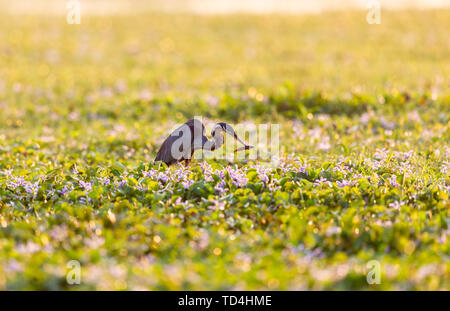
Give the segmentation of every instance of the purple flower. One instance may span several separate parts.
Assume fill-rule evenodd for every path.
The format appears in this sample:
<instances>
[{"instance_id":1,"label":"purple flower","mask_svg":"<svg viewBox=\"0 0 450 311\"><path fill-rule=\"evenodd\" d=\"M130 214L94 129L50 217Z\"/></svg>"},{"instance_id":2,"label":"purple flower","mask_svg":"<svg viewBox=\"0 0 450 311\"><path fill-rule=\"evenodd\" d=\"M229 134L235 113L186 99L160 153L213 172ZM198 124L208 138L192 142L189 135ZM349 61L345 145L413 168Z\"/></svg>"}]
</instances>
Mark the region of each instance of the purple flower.
<instances>
[{"instance_id":1,"label":"purple flower","mask_svg":"<svg viewBox=\"0 0 450 311\"><path fill-rule=\"evenodd\" d=\"M251 167L256 169L258 176L258 178L262 181L267 184L269 182L269 178L268 173L270 173L272 170L270 168L266 168L258 164L257 165L251 166Z\"/></svg>"},{"instance_id":2,"label":"purple flower","mask_svg":"<svg viewBox=\"0 0 450 311\"><path fill-rule=\"evenodd\" d=\"M172 180L176 181L181 182L187 179L187 177L190 173L190 171L180 164L179 163L179 167L173 172L172 176ZM163 180L165 179L162 180L165 182L167 182Z\"/></svg>"},{"instance_id":3,"label":"purple flower","mask_svg":"<svg viewBox=\"0 0 450 311\"><path fill-rule=\"evenodd\" d=\"M153 179L156 175L158 172L158 171L154 169L150 169L149 171L143 171L143 174L145 177Z\"/></svg>"},{"instance_id":4,"label":"purple flower","mask_svg":"<svg viewBox=\"0 0 450 311\"><path fill-rule=\"evenodd\" d=\"M336 184L341 188L348 186L352 186L353 184L353 182L351 181L346 180L342 180L342 182L340 181L336 181Z\"/></svg>"},{"instance_id":5,"label":"purple flower","mask_svg":"<svg viewBox=\"0 0 450 311\"><path fill-rule=\"evenodd\" d=\"M186 210L192 207L192 204L189 203L189 201L182 201L181 197L178 197L176 201L175 200L175 205L179 205L183 206Z\"/></svg>"},{"instance_id":6,"label":"purple flower","mask_svg":"<svg viewBox=\"0 0 450 311\"><path fill-rule=\"evenodd\" d=\"M203 162L199 164L203 172L207 171L210 172L211 172L212 168L207 162Z\"/></svg>"},{"instance_id":7,"label":"purple flower","mask_svg":"<svg viewBox=\"0 0 450 311\"><path fill-rule=\"evenodd\" d=\"M200 164L205 180L209 182L213 181L212 174L212 168L208 163L204 162L200 163Z\"/></svg>"},{"instance_id":8,"label":"purple flower","mask_svg":"<svg viewBox=\"0 0 450 311\"><path fill-rule=\"evenodd\" d=\"M281 187L280 185L273 184L269 184L268 187L268 189L272 192L276 191L282 188Z\"/></svg>"},{"instance_id":9,"label":"purple flower","mask_svg":"<svg viewBox=\"0 0 450 311\"><path fill-rule=\"evenodd\" d=\"M408 177L413 174L412 168L408 162L403 162L405 163L402 163L398 169L399 169L399 171L407 177Z\"/></svg>"},{"instance_id":10,"label":"purple flower","mask_svg":"<svg viewBox=\"0 0 450 311\"><path fill-rule=\"evenodd\" d=\"M269 178L265 172L261 173L259 173L258 176L262 182L263 181L264 183L268 183L269 182Z\"/></svg>"},{"instance_id":11,"label":"purple flower","mask_svg":"<svg viewBox=\"0 0 450 311\"><path fill-rule=\"evenodd\" d=\"M27 183L25 186L25 191L30 194L37 195L38 192L40 188L39 183L40 182L36 182L32 184L31 183Z\"/></svg>"},{"instance_id":12,"label":"purple flower","mask_svg":"<svg viewBox=\"0 0 450 311\"><path fill-rule=\"evenodd\" d=\"M24 268L24 264L17 261L14 259L11 260L10 259L4 267L7 273L10 272L14 273L18 272L22 272Z\"/></svg>"},{"instance_id":13,"label":"purple flower","mask_svg":"<svg viewBox=\"0 0 450 311\"><path fill-rule=\"evenodd\" d=\"M6 169L2 172L6 177L10 178L12 175L12 169Z\"/></svg>"},{"instance_id":14,"label":"purple flower","mask_svg":"<svg viewBox=\"0 0 450 311\"><path fill-rule=\"evenodd\" d=\"M220 179L224 180L225 178L225 174L224 170L215 170L215 171L214 173L220 177Z\"/></svg>"},{"instance_id":15,"label":"purple flower","mask_svg":"<svg viewBox=\"0 0 450 311\"><path fill-rule=\"evenodd\" d=\"M389 204L389 207L397 210L403 205L406 203L402 201L396 201L394 202Z\"/></svg>"},{"instance_id":16,"label":"purple flower","mask_svg":"<svg viewBox=\"0 0 450 311\"><path fill-rule=\"evenodd\" d=\"M396 187L400 186L401 185L397 183L397 176L395 175L391 175L391 177L386 179L388 180L388 181L391 186Z\"/></svg>"},{"instance_id":17,"label":"purple flower","mask_svg":"<svg viewBox=\"0 0 450 311\"><path fill-rule=\"evenodd\" d=\"M387 158L387 153L388 153L386 149L384 148L382 149L376 149L375 154L375 158L382 160L383 160Z\"/></svg>"},{"instance_id":18,"label":"purple flower","mask_svg":"<svg viewBox=\"0 0 450 311\"><path fill-rule=\"evenodd\" d=\"M38 244L31 241L29 241L25 244L21 244L17 245L16 249L17 251L18 252L22 254L31 254L37 252L41 250L41 248Z\"/></svg>"},{"instance_id":19,"label":"purple flower","mask_svg":"<svg viewBox=\"0 0 450 311\"><path fill-rule=\"evenodd\" d=\"M340 173L346 176L351 173L352 173L353 170L350 165L351 165L351 161L350 163L344 162L348 159L344 159L339 163L332 169L334 173Z\"/></svg>"},{"instance_id":20,"label":"purple flower","mask_svg":"<svg viewBox=\"0 0 450 311\"><path fill-rule=\"evenodd\" d=\"M221 194L226 191L225 186L226 184L224 180L220 181L222 182L217 183L217 184L214 188L214 190L218 191Z\"/></svg>"},{"instance_id":21,"label":"purple flower","mask_svg":"<svg viewBox=\"0 0 450 311\"><path fill-rule=\"evenodd\" d=\"M295 169L293 165L291 164L282 163L281 166L281 170L282 168L283 173L286 173L290 171ZM254 167L256 167L256 168L260 166L258 165Z\"/></svg>"},{"instance_id":22,"label":"purple flower","mask_svg":"<svg viewBox=\"0 0 450 311\"><path fill-rule=\"evenodd\" d=\"M219 200L210 200L213 205L208 206L208 209L215 210L224 210L226 202L222 201L221 203Z\"/></svg>"},{"instance_id":23,"label":"purple flower","mask_svg":"<svg viewBox=\"0 0 450 311\"><path fill-rule=\"evenodd\" d=\"M227 168L226 171L228 171L229 174L233 184L238 187L243 187L247 185L248 180L243 173L236 169L231 168Z\"/></svg>"},{"instance_id":24,"label":"purple flower","mask_svg":"<svg viewBox=\"0 0 450 311\"><path fill-rule=\"evenodd\" d=\"M365 159L364 162L364 164L368 167L373 170L376 170L383 166L383 161L379 161L374 159Z\"/></svg>"},{"instance_id":25,"label":"purple flower","mask_svg":"<svg viewBox=\"0 0 450 311\"><path fill-rule=\"evenodd\" d=\"M110 179L107 177L99 177L97 178L99 182L105 186L106 186L110 184Z\"/></svg>"},{"instance_id":26,"label":"purple flower","mask_svg":"<svg viewBox=\"0 0 450 311\"><path fill-rule=\"evenodd\" d=\"M407 160L411 158L413 154L413 151L411 150L407 152L396 152L395 154L395 158L399 159L399 160L403 161Z\"/></svg>"},{"instance_id":27,"label":"purple flower","mask_svg":"<svg viewBox=\"0 0 450 311\"><path fill-rule=\"evenodd\" d=\"M360 179L364 178L363 177L363 175L358 173L356 174L354 174L353 177L355 180Z\"/></svg>"},{"instance_id":28,"label":"purple flower","mask_svg":"<svg viewBox=\"0 0 450 311\"><path fill-rule=\"evenodd\" d=\"M25 181L23 177L14 177L11 179L13 180L8 182L8 187L13 188L13 190L14 190L19 187L23 187L27 185L29 183Z\"/></svg>"},{"instance_id":29,"label":"purple flower","mask_svg":"<svg viewBox=\"0 0 450 311\"><path fill-rule=\"evenodd\" d=\"M61 195L61 196L65 196L67 194L71 192L71 190L69 190L67 186L64 186L63 189L57 191L57 193Z\"/></svg>"},{"instance_id":30,"label":"purple flower","mask_svg":"<svg viewBox=\"0 0 450 311\"><path fill-rule=\"evenodd\" d=\"M163 181L165 183L169 180L169 176L168 176L164 173L163 172L159 172L157 176L157 180L159 181Z\"/></svg>"},{"instance_id":31,"label":"purple flower","mask_svg":"<svg viewBox=\"0 0 450 311\"><path fill-rule=\"evenodd\" d=\"M81 197L80 199L80 203L82 204L86 204L85 205L90 203L91 201L92 200L88 197Z\"/></svg>"},{"instance_id":32,"label":"purple flower","mask_svg":"<svg viewBox=\"0 0 450 311\"><path fill-rule=\"evenodd\" d=\"M120 181L116 182L115 183L118 189L119 188L120 188L128 184L128 181L125 179L121 179Z\"/></svg>"},{"instance_id":33,"label":"purple flower","mask_svg":"<svg viewBox=\"0 0 450 311\"><path fill-rule=\"evenodd\" d=\"M323 136L322 139L317 146L318 149L324 151L329 150L331 147L330 141L330 137L328 136Z\"/></svg>"},{"instance_id":34,"label":"purple flower","mask_svg":"<svg viewBox=\"0 0 450 311\"><path fill-rule=\"evenodd\" d=\"M331 182L326 179L322 177L319 179L315 180L314 185L316 186L320 186L325 184L331 187L332 186Z\"/></svg>"},{"instance_id":35,"label":"purple flower","mask_svg":"<svg viewBox=\"0 0 450 311\"><path fill-rule=\"evenodd\" d=\"M92 186L90 182L87 182L79 181L80 185L85 191L90 192L92 190Z\"/></svg>"},{"instance_id":36,"label":"purple flower","mask_svg":"<svg viewBox=\"0 0 450 311\"><path fill-rule=\"evenodd\" d=\"M141 182L140 182L136 185L136 189L138 189L140 191L146 191L147 189L147 187L146 186L141 184Z\"/></svg>"},{"instance_id":37,"label":"purple flower","mask_svg":"<svg viewBox=\"0 0 450 311\"><path fill-rule=\"evenodd\" d=\"M379 176L375 172L373 176L368 176L367 179L371 185L376 186L378 186L379 180Z\"/></svg>"},{"instance_id":38,"label":"purple flower","mask_svg":"<svg viewBox=\"0 0 450 311\"><path fill-rule=\"evenodd\" d=\"M195 182L191 179L185 179L182 181L182 185L184 189L187 189Z\"/></svg>"},{"instance_id":39,"label":"purple flower","mask_svg":"<svg viewBox=\"0 0 450 311\"><path fill-rule=\"evenodd\" d=\"M62 241L68 237L68 228L66 224L61 224L63 225L55 226L49 231L50 238L51 237L53 240L58 241Z\"/></svg>"},{"instance_id":40,"label":"purple flower","mask_svg":"<svg viewBox=\"0 0 450 311\"><path fill-rule=\"evenodd\" d=\"M307 170L312 166L310 164L301 162L300 160L296 160L295 162L297 166L298 167L294 167L293 170L294 172L299 173L307 174Z\"/></svg>"},{"instance_id":41,"label":"purple flower","mask_svg":"<svg viewBox=\"0 0 450 311\"><path fill-rule=\"evenodd\" d=\"M450 172L450 163L447 159L446 161L444 161L441 167L441 171L443 174L444 175L448 175Z\"/></svg>"}]
</instances>

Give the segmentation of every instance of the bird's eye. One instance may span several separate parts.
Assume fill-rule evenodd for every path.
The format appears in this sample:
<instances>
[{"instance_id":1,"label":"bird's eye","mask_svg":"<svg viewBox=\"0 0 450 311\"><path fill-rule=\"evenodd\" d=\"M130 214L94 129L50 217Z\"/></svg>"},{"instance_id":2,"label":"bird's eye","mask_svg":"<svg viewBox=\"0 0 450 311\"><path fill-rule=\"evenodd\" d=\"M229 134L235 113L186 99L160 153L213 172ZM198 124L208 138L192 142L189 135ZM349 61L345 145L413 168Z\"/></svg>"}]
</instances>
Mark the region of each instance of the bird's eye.
<instances>
[{"instance_id":1,"label":"bird's eye","mask_svg":"<svg viewBox=\"0 0 450 311\"><path fill-rule=\"evenodd\" d=\"M212 136L215 136L215 131L213 131L212 134Z\"/></svg>"}]
</instances>

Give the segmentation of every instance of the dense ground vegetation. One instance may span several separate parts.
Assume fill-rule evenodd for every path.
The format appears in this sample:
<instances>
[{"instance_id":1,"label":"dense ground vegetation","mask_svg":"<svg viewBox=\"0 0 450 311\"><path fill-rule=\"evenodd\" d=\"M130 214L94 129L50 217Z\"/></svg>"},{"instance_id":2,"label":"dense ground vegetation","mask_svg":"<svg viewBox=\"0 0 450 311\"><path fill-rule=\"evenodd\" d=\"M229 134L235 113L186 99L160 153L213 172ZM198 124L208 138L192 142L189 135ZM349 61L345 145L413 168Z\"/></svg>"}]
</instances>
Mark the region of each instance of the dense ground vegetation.
<instances>
[{"instance_id":1,"label":"dense ground vegetation","mask_svg":"<svg viewBox=\"0 0 450 311\"><path fill-rule=\"evenodd\" d=\"M383 13L382 25L367 25L364 12L295 16L236 16L142 15L118 17L83 17L81 25L67 25L63 16L0 16L0 289L375 289L449 289L449 216L450 11L439 11ZM236 124L280 124L280 162L224 159L192 162L191 167L152 165L157 149L174 125L195 116L203 116L208 122L224 121ZM77 259L81 265L81 285L70 285L66 282L67 262ZM381 284L371 285L366 282L367 262L377 260L381 266Z\"/></svg>"}]
</instances>

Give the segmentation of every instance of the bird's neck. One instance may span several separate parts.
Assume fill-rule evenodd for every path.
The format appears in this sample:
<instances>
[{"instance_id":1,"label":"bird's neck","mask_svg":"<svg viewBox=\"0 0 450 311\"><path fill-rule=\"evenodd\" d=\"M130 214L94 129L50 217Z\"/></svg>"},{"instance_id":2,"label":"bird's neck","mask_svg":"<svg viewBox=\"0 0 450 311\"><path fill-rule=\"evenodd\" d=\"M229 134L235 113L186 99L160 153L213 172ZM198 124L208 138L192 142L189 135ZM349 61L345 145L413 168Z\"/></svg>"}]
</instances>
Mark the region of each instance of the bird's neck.
<instances>
[{"instance_id":1,"label":"bird's neck","mask_svg":"<svg viewBox=\"0 0 450 311\"><path fill-rule=\"evenodd\" d=\"M224 137L221 133L217 133L211 138L213 139L208 140L204 135L203 138L204 139L202 144L198 144L194 143L194 146L202 146L200 147L194 147L194 151L196 149L201 149L209 151L213 151L221 147L224 143Z\"/></svg>"},{"instance_id":2,"label":"bird's neck","mask_svg":"<svg viewBox=\"0 0 450 311\"><path fill-rule=\"evenodd\" d=\"M224 143L224 137L221 132L217 133L213 136L213 138L215 146L216 149L221 147Z\"/></svg>"}]
</instances>

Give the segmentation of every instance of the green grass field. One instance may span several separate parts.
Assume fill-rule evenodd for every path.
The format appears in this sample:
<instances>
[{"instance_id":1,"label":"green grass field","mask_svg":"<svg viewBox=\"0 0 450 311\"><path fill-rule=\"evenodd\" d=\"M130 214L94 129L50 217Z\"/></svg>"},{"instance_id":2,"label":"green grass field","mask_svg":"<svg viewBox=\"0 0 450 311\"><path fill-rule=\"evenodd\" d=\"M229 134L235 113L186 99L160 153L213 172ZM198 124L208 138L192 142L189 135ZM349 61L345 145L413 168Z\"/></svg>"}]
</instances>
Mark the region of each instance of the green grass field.
<instances>
[{"instance_id":1,"label":"green grass field","mask_svg":"<svg viewBox=\"0 0 450 311\"><path fill-rule=\"evenodd\" d=\"M147 14L117 17L84 16L80 25L68 25L64 16L0 15L0 289L53 290L107 289L118 290L234 290L324 290L450 290L449 196L450 186L450 10L383 12L381 25L368 25L364 12L355 11L314 15L226 15L210 16ZM226 160L193 161L188 168L152 165L157 150L174 125L188 120L199 115L214 123L220 121L247 124L280 124L280 164L275 167L263 160L232 163ZM66 280L70 260L77 260L81 267L81 285L70 285ZM381 272L380 284L367 284L370 260L379 261Z\"/></svg>"}]
</instances>

